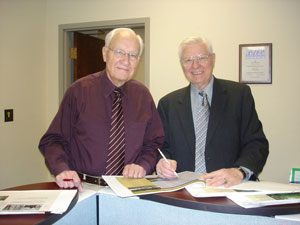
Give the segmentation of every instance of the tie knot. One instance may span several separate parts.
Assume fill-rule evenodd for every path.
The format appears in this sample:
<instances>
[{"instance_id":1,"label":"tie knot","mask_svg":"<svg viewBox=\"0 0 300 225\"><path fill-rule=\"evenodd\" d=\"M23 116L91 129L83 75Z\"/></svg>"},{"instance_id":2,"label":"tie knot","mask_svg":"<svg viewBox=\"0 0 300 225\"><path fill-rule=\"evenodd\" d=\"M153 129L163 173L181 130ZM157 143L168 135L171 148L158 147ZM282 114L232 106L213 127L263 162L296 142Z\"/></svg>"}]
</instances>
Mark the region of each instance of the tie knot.
<instances>
[{"instance_id":1,"label":"tie knot","mask_svg":"<svg viewBox=\"0 0 300 225\"><path fill-rule=\"evenodd\" d=\"M121 92L122 91L118 88L115 88L114 91L113 91L116 97L120 98Z\"/></svg>"},{"instance_id":2,"label":"tie knot","mask_svg":"<svg viewBox=\"0 0 300 225\"><path fill-rule=\"evenodd\" d=\"M207 95L204 91L200 91L199 94L200 95L202 96L202 106L208 106L208 102Z\"/></svg>"},{"instance_id":3,"label":"tie knot","mask_svg":"<svg viewBox=\"0 0 300 225\"><path fill-rule=\"evenodd\" d=\"M207 95L204 91L200 91L199 93L202 97L206 97Z\"/></svg>"}]
</instances>

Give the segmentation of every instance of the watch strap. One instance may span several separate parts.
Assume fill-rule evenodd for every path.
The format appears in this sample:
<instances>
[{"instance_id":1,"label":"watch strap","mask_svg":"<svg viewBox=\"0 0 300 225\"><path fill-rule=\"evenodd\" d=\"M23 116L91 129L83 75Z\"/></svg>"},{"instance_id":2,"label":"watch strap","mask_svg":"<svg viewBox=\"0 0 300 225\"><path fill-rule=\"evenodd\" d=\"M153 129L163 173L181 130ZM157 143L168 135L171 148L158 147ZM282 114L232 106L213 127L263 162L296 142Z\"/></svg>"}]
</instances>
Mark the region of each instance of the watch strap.
<instances>
[{"instance_id":1,"label":"watch strap","mask_svg":"<svg viewBox=\"0 0 300 225\"><path fill-rule=\"evenodd\" d=\"M238 169L242 174L243 175L243 179L244 179L248 176L247 175L245 171L241 166L235 166L234 168Z\"/></svg>"}]
</instances>

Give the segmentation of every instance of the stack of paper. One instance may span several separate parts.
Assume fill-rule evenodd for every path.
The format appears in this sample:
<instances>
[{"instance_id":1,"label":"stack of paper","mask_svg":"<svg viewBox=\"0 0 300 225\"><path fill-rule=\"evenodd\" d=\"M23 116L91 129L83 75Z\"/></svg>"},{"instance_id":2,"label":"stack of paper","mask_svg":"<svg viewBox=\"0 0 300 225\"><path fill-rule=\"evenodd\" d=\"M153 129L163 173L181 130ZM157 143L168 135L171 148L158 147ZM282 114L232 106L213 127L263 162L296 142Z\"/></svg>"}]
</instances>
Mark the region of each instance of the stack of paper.
<instances>
[{"instance_id":1,"label":"stack of paper","mask_svg":"<svg viewBox=\"0 0 300 225\"><path fill-rule=\"evenodd\" d=\"M190 194L195 197L216 197L225 196L233 201L237 204L245 208L262 207L260 206L275 205L283 204L300 203L300 186L263 181L259 182L251 181L247 181L240 184L233 186L229 188L224 188L224 186L214 187L205 186L200 183L194 183L189 185L185 187Z\"/></svg>"},{"instance_id":2,"label":"stack of paper","mask_svg":"<svg viewBox=\"0 0 300 225\"><path fill-rule=\"evenodd\" d=\"M77 190L65 189L67 190L39 190L17 191L0 191L0 214L43 214L47 213L60 214L64 213L68 208L71 202L77 194Z\"/></svg>"},{"instance_id":3,"label":"stack of paper","mask_svg":"<svg viewBox=\"0 0 300 225\"><path fill-rule=\"evenodd\" d=\"M123 197L128 197L138 195L150 194L164 192L169 192L178 190L183 188L187 185L197 181L204 183L204 181L201 181L200 178L201 175L199 173L191 172L185 171L187 172L178 173L178 177L174 179L168 180L170 179L163 179L156 176L147 176L144 178L137 179L125 178L121 176L103 176L103 178L111 188L118 196Z\"/></svg>"},{"instance_id":4,"label":"stack of paper","mask_svg":"<svg viewBox=\"0 0 300 225\"><path fill-rule=\"evenodd\" d=\"M300 192L295 193L291 192L292 193L284 193L264 194L242 194L244 195L237 194L226 196L237 204L245 208L252 208L266 206L270 205L291 204L296 203L300 203Z\"/></svg>"}]
</instances>

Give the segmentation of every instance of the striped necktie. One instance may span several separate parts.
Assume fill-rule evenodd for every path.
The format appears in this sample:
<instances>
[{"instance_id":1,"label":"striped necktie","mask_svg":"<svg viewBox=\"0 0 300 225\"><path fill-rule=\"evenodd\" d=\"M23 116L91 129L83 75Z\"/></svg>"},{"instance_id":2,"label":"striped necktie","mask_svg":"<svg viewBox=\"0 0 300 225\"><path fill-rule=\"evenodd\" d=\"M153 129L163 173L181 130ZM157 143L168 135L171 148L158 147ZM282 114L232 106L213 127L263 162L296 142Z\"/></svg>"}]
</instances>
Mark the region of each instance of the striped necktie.
<instances>
[{"instance_id":1,"label":"striped necktie","mask_svg":"<svg viewBox=\"0 0 300 225\"><path fill-rule=\"evenodd\" d=\"M209 106L207 98L207 94L203 91L199 92L199 95L203 96L202 97L202 103L196 115L196 122L195 127L196 125L195 133L196 139L196 143L195 150L196 148L195 157L195 171L202 174L206 173L205 155L205 151L206 139L208 125L209 115Z\"/></svg>"},{"instance_id":2,"label":"striped necktie","mask_svg":"<svg viewBox=\"0 0 300 225\"><path fill-rule=\"evenodd\" d=\"M114 91L115 96L112 107L111 126L109 140L109 144L107 160L106 165L106 170L105 174L108 175L121 175L124 167L125 151L125 132L123 114L122 107L122 103L120 89L116 88Z\"/></svg>"}]
</instances>

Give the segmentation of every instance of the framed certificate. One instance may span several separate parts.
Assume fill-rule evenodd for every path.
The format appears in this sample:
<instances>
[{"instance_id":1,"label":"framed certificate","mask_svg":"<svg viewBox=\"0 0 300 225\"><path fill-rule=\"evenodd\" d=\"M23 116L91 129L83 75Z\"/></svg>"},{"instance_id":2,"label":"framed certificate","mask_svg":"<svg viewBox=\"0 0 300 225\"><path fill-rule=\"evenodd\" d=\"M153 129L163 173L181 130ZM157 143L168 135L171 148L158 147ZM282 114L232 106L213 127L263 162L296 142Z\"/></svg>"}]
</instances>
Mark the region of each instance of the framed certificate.
<instances>
[{"instance_id":1,"label":"framed certificate","mask_svg":"<svg viewBox=\"0 0 300 225\"><path fill-rule=\"evenodd\" d=\"M239 83L256 84L272 84L272 43L262 43L260 44L239 44Z\"/></svg>"}]
</instances>

